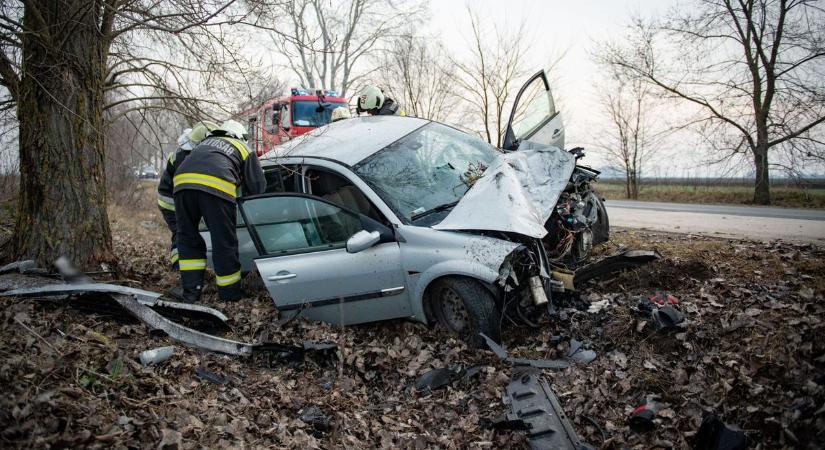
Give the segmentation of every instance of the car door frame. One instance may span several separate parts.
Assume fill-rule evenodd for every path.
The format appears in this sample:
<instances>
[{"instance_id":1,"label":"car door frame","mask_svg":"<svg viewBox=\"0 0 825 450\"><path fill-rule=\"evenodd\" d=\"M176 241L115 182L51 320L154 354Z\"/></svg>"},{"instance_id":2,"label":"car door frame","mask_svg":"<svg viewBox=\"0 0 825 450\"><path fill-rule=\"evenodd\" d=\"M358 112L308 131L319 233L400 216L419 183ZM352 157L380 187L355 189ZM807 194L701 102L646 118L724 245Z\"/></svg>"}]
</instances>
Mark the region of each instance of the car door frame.
<instances>
[{"instance_id":1,"label":"car door frame","mask_svg":"<svg viewBox=\"0 0 825 450\"><path fill-rule=\"evenodd\" d=\"M522 86L515 97L510 113L502 146L503 150L517 150L519 143L523 140L527 140L552 121L560 114L559 110L555 107L555 102L553 102L554 108L554 113L537 126L535 128L530 135L519 140L515 136L512 126L519 101L526 90L537 78L541 78L547 93L552 96L550 85L544 70L542 69L529 78Z\"/></svg>"}]
</instances>

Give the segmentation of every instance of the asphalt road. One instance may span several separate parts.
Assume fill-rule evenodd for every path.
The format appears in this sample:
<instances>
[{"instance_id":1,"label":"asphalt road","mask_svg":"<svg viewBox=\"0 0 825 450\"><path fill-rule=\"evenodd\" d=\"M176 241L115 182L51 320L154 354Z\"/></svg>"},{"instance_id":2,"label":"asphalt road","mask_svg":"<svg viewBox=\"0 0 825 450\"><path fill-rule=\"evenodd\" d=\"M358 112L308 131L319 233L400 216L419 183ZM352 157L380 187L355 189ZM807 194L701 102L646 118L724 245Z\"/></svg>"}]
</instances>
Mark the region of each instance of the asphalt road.
<instances>
[{"instance_id":1,"label":"asphalt road","mask_svg":"<svg viewBox=\"0 0 825 450\"><path fill-rule=\"evenodd\" d=\"M723 237L768 240L776 239L799 242L825 244L825 211L818 210L739 206L630 201L624 200L606 200L606 205L611 226L671 232L707 235Z\"/></svg>"},{"instance_id":2,"label":"asphalt road","mask_svg":"<svg viewBox=\"0 0 825 450\"><path fill-rule=\"evenodd\" d=\"M634 209L711 214L720 214L732 216L766 217L788 219L814 220L825 221L825 210L809 209L799 209L768 207L723 205L692 204L680 203L653 202L624 200L608 200L607 204L614 207Z\"/></svg>"}]
</instances>

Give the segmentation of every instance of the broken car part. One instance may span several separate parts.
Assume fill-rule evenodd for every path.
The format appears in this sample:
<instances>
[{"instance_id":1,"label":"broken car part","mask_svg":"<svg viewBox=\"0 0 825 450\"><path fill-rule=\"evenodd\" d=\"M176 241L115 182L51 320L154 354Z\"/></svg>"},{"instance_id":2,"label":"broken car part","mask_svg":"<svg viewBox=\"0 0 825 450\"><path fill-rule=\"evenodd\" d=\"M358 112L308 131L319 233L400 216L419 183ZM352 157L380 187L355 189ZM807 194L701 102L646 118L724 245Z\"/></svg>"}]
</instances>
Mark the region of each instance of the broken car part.
<instances>
[{"instance_id":1,"label":"broken car part","mask_svg":"<svg viewBox=\"0 0 825 450\"><path fill-rule=\"evenodd\" d=\"M593 448L581 441L566 416L557 397L548 384L535 369L516 370L506 388L503 400L510 410L502 416L487 423L488 426L499 429L514 429L527 431L531 448L535 450L589 450Z\"/></svg>"},{"instance_id":2,"label":"broken car part","mask_svg":"<svg viewBox=\"0 0 825 450\"><path fill-rule=\"evenodd\" d=\"M166 346L149 350L145 350L139 354L139 359L142 365L147 366L151 364L157 364L166 360L170 358L174 352L174 346Z\"/></svg>"},{"instance_id":3,"label":"broken car part","mask_svg":"<svg viewBox=\"0 0 825 450\"><path fill-rule=\"evenodd\" d=\"M654 418L663 405L657 401L655 396L649 395L644 402L641 403L628 414L628 424L631 429L636 432L646 432L650 431L655 427Z\"/></svg>"},{"instance_id":4,"label":"broken car part","mask_svg":"<svg viewBox=\"0 0 825 450\"><path fill-rule=\"evenodd\" d=\"M654 309L651 313L651 316L654 327L657 331L664 332L669 331L674 329L685 320L685 316L675 308L669 305Z\"/></svg>"},{"instance_id":5,"label":"broken car part","mask_svg":"<svg viewBox=\"0 0 825 450\"><path fill-rule=\"evenodd\" d=\"M321 432L327 431L331 429L332 419L321 410L321 408L316 405L311 405L301 409L298 419L307 424L312 426L314 430Z\"/></svg>"},{"instance_id":6,"label":"broken car part","mask_svg":"<svg viewBox=\"0 0 825 450\"><path fill-rule=\"evenodd\" d=\"M10 263L0 268L0 275L16 272L22 274L44 275L49 274L47 270L38 267L34 260L24 260Z\"/></svg>"},{"instance_id":7,"label":"broken car part","mask_svg":"<svg viewBox=\"0 0 825 450\"><path fill-rule=\"evenodd\" d=\"M208 322L214 329L229 329L227 323L228 319L225 315L216 309L200 305L166 301L161 299L161 294L144 290L106 283L83 283L79 284L52 284L31 288L10 290L0 293L0 296L39 297L70 295L77 295L81 296L91 294L122 295L129 295L135 297L141 304L149 307L165 316L176 318L183 318ZM83 305L94 308L107 306L94 302Z\"/></svg>"},{"instance_id":8,"label":"broken car part","mask_svg":"<svg viewBox=\"0 0 825 450\"><path fill-rule=\"evenodd\" d=\"M419 376L415 382L415 386L418 392L425 392L437 390L447 386L458 380L466 381L477 375L485 365L476 365L461 369L441 368L436 368L428 371Z\"/></svg>"},{"instance_id":9,"label":"broken car part","mask_svg":"<svg viewBox=\"0 0 825 450\"><path fill-rule=\"evenodd\" d=\"M255 353L266 353L275 354L281 359L292 362L298 362L303 361L305 353L317 353L323 356L332 357L337 346L333 344L306 343L301 347L276 343L245 343L222 338L208 334L183 326L164 317L152 309L140 303L133 297L126 295L119 294L112 297L125 309L148 326L152 331L162 331L171 338L184 344L210 351L235 355L251 355Z\"/></svg>"},{"instance_id":10,"label":"broken car part","mask_svg":"<svg viewBox=\"0 0 825 450\"><path fill-rule=\"evenodd\" d=\"M245 343L222 338L193 329L175 322L164 316L168 311L198 316L205 315L218 320L225 325L226 317L218 311L204 306L163 301L158 299L160 294L121 286L98 283L69 285L63 284L42 286L38 288L13 290L0 293L1 296L39 297L57 295L98 293L107 294L102 298L109 299L132 316L147 325L151 331L160 331L177 341L190 346L216 352L237 355L250 355L256 353L274 354L280 359L291 362L302 362L305 354L311 353L332 359L337 348L335 344L305 342L302 347L275 343Z\"/></svg>"},{"instance_id":11,"label":"broken car part","mask_svg":"<svg viewBox=\"0 0 825 450\"><path fill-rule=\"evenodd\" d=\"M215 384L221 385L225 385L229 383L228 378L213 372L208 371L197 367L194 371L194 375L198 378L205 381Z\"/></svg>"},{"instance_id":12,"label":"broken car part","mask_svg":"<svg viewBox=\"0 0 825 450\"><path fill-rule=\"evenodd\" d=\"M489 349L499 358L516 366L528 366L541 369L565 369L571 366L568 361L560 360L542 360L510 357L504 348L502 347L490 338L482 333L481 336L486 342Z\"/></svg>"},{"instance_id":13,"label":"broken car part","mask_svg":"<svg viewBox=\"0 0 825 450\"><path fill-rule=\"evenodd\" d=\"M750 441L746 434L742 430L724 423L716 415L708 415L703 420L693 440L692 447L695 450L746 450L750 445Z\"/></svg>"},{"instance_id":14,"label":"broken car part","mask_svg":"<svg viewBox=\"0 0 825 450\"><path fill-rule=\"evenodd\" d=\"M592 350L583 348L583 343L575 339L571 339L570 344L570 350L567 356L574 361L579 362L584 364L588 364L594 360L597 356L596 352Z\"/></svg>"},{"instance_id":15,"label":"broken car part","mask_svg":"<svg viewBox=\"0 0 825 450\"><path fill-rule=\"evenodd\" d=\"M628 250L587 265L576 270L574 278L574 283L577 287L590 280L600 278L628 268L641 266L662 257L656 250Z\"/></svg>"}]
</instances>

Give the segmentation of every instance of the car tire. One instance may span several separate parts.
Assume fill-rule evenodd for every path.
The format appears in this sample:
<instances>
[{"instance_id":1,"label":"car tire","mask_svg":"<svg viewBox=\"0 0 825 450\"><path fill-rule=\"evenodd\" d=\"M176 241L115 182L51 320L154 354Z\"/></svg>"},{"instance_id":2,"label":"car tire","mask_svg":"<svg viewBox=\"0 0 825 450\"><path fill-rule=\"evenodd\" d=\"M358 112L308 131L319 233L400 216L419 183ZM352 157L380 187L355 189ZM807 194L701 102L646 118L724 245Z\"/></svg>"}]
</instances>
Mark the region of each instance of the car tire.
<instances>
[{"instance_id":1,"label":"car tire","mask_svg":"<svg viewBox=\"0 0 825 450\"><path fill-rule=\"evenodd\" d=\"M500 313L492 293L479 282L473 279L464 277L445 277L434 282L429 291L430 304L435 317L439 324L448 330L458 335L471 346L477 348L484 348L486 343L479 333L483 333L495 341L500 343L501 327Z\"/></svg>"},{"instance_id":2,"label":"car tire","mask_svg":"<svg viewBox=\"0 0 825 450\"><path fill-rule=\"evenodd\" d=\"M597 210L597 220L591 228L593 235L593 244L596 245L609 241L609 219L603 200L595 190L593 193L594 200Z\"/></svg>"}]
</instances>

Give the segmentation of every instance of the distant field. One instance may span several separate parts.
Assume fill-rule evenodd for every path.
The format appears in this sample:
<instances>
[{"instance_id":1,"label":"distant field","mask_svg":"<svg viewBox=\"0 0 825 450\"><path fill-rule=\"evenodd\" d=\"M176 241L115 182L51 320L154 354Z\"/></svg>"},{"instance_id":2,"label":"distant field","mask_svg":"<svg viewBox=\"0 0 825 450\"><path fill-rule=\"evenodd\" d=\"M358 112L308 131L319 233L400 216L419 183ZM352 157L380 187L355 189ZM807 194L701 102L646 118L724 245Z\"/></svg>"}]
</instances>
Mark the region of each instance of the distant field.
<instances>
[{"instance_id":1,"label":"distant field","mask_svg":"<svg viewBox=\"0 0 825 450\"><path fill-rule=\"evenodd\" d=\"M710 185L702 183L676 184L655 182L640 185L638 200L691 203L751 204L753 196L753 187L744 185ZM772 186L771 192L774 206L800 208L812 208L821 209L825 208L825 188L801 188L786 184L778 186ZM601 180L596 183L596 188L606 199L625 199L625 190L623 182L618 180Z\"/></svg>"}]
</instances>

